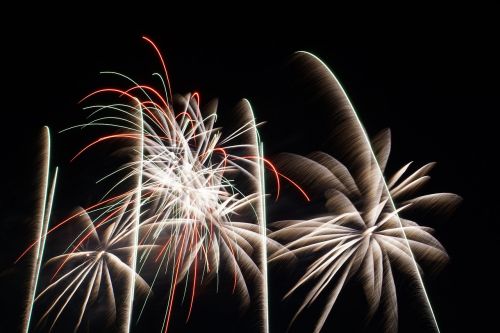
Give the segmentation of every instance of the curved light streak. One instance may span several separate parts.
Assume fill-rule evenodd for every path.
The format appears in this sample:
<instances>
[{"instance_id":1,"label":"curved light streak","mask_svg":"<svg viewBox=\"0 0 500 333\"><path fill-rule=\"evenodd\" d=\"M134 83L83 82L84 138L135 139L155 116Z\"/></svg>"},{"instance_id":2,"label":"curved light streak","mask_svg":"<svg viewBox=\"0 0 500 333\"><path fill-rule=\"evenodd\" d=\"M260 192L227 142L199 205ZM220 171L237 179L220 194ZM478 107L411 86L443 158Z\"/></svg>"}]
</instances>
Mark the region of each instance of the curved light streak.
<instances>
[{"instance_id":1,"label":"curved light streak","mask_svg":"<svg viewBox=\"0 0 500 333\"><path fill-rule=\"evenodd\" d=\"M328 66L319 58L310 52L304 51L298 51L297 54L306 54L321 63L331 76L340 89L342 93L346 96L346 100L351 110L352 110L358 125L362 132L365 143L370 149L371 155L377 166L377 169L379 173L385 190L389 200L388 200L394 212L394 216L397 220L410 254L416 275L424 296L426 304L432 319L435 330L440 333L440 330L429 298L421 275L412 250L409 243L394 202L387 185L386 181L379 163L376 157L365 129L348 96L343 87Z\"/></svg>"},{"instance_id":2,"label":"curved light streak","mask_svg":"<svg viewBox=\"0 0 500 333\"><path fill-rule=\"evenodd\" d=\"M262 324L261 328L263 333L269 333L269 318L268 295L268 280L267 265L268 261L267 250L267 232L266 217L265 213L266 209L265 202L265 188L264 165L265 162L263 150L263 143L261 142L257 127L253 110L248 100L244 99L243 102L248 110L251 118L253 132L251 136L251 143L255 150L254 154L257 158L257 164L254 171L256 175L256 191L258 199L255 205L255 209L261 237L261 242L259 250L259 254L261 263L262 283L259 287L261 306L260 308Z\"/></svg>"},{"instance_id":3,"label":"curved light streak","mask_svg":"<svg viewBox=\"0 0 500 333\"><path fill-rule=\"evenodd\" d=\"M24 318L22 325L22 332L28 333L30 326L35 298L45 246L45 239L47 234L56 182L58 173L58 168L56 167L49 194L50 162L50 152L51 148L50 131L49 127L44 126L42 135L43 147L42 155L44 157L42 170L43 174L40 187L41 199L39 203L37 218L36 228L37 240L32 259L32 264L34 268L31 274L30 284L28 290L28 302L26 306Z\"/></svg>"}]
</instances>

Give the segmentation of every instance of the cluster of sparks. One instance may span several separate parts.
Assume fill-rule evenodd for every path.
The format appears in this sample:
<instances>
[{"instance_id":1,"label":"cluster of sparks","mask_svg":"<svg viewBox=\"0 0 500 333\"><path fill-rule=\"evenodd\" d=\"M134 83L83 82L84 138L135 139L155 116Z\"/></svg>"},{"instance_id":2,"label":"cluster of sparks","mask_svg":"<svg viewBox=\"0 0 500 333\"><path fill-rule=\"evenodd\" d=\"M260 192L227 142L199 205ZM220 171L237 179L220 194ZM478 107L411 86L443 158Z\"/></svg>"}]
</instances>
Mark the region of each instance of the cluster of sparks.
<instances>
[{"instance_id":1,"label":"cluster of sparks","mask_svg":"<svg viewBox=\"0 0 500 333\"><path fill-rule=\"evenodd\" d=\"M276 166L264 157L253 112L249 102L244 100L235 108L240 122L228 136L215 126L217 118L217 101L208 102L201 108L199 92L173 97L165 62L159 50L151 40L144 37L157 54L163 68L163 75L154 73L164 88L162 92L149 85L140 84L122 74L107 72L125 79L129 85L127 89L106 88L95 91L82 100L89 100L103 94L117 95L119 103L88 106L91 113L88 122L69 129L95 126L115 131L90 142L74 156L73 161L96 146L117 140L124 143L121 148L129 160L100 180L112 181L113 185L98 202L88 207L76 209L71 215L48 228L56 180L57 168L50 185L50 153L48 128L45 134L45 162L36 239L17 260L29 254L34 262L28 303L23 329L25 333L34 328L31 318L35 301L46 298L50 305L41 312L37 325L48 323L51 331L69 307L78 309L73 328L76 332L98 302L104 310L103 317L121 332L129 332L145 310L155 285L168 283L162 331L168 332L176 296L189 301L187 320L191 317L197 291L203 282L224 273L231 276L233 293L237 294L243 307L257 299L261 309L262 331L268 332L267 285L267 261L286 261L311 252L317 255L301 279L291 288L286 297L312 279L316 281L293 318L325 292L328 300L314 331L319 332L345 284L351 276L359 276L369 303L369 317L374 314L384 299L387 331L397 330L396 293L391 271L394 266L422 282L417 261L444 262L447 257L445 250L426 228L399 216L404 211L416 208L429 209L442 205L449 207L458 198L450 193L411 197L427 179L431 165L424 166L403 180L408 164L386 182L383 175L390 150L390 132L384 132L370 143L352 107L338 109L353 121L340 127L342 131L357 131L362 138L346 149L353 150L348 166L328 154L319 152L306 157L284 153L276 159ZM266 228L264 168L270 170L276 184L277 199L281 190L280 181L287 181L309 201L308 191L324 193L326 211L308 220L279 221L271 224L272 232ZM43 262L52 275L47 286L37 289L46 238L66 225L72 225L77 234L62 253ZM301 53L307 62L314 62L315 70L332 73L312 55ZM137 298L142 299L142 305L134 310ZM254 298L249 283L259 294Z\"/></svg>"}]
</instances>

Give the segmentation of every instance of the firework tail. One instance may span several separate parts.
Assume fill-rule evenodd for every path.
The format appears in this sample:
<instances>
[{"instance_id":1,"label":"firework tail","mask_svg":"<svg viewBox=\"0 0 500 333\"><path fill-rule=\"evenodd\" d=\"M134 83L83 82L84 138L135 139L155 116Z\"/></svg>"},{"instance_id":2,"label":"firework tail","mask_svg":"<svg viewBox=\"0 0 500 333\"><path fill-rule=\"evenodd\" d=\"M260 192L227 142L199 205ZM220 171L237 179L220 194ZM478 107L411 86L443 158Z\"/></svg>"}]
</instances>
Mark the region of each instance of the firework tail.
<instances>
[{"instance_id":1,"label":"firework tail","mask_svg":"<svg viewBox=\"0 0 500 333\"><path fill-rule=\"evenodd\" d=\"M138 118L139 124L140 136L138 140L137 153L136 155L138 168L135 198L133 231L131 234L132 241L130 265L131 269L128 284L129 282L126 300L125 319L120 325L119 331L125 333L130 332L131 330L133 310L136 276L135 276L137 261L137 248L139 240L138 234L139 234L140 215L141 207L142 181L142 175L144 151L144 122L142 109L139 101L137 99L137 111L140 113Z\"/></svg>"},{"instance_id":2,"label":"firework tail","mask_svg":"<svg viewBox=\"0 0 500 333\"><path fill-rule=\"evenodd\" d=\"M33 311L34 301L36 293L45 246L46 238L52 207L53 198L54 194L58 171L57 166L52 179L52 183L49 190L50 176L50 155L51 145L49 128L45 126L42 131L41 140L41 154L42 163L39 176L40 177L39 198L39 204L34 218L35 224L35 237L38 241L35 247L31 250L33 254L31 258L31 269L28 290L27 300L21 332L26 333L29 331Z\"/></svg>"},{"instance_id":3,"label":"firework tail","mask_svg":"<svg viewBox=\"0 0 500 333\"><path fill-rule=\"evenodd\" d=\"M252 127L254 130L249 137L250 143L254 150L251 155L256 156L256 163L252 172L256 178L254 191L258 194L259 199L255 204L256 215L261 237L261 242L259 250L260 269L262 274L262 279L260 285L258 285L259 309L261 321L261 331L265 333L269 332L268 290L267 261L267 231L265 209L265 189L264 166L263 144L261 142L255 121L255 117L251 105L245 98L242 102L242 108L246 116L253 122Z\"/></svg>"},{"instance_id":4,"label":"firework tail","mask_svg":"<svg viewBox=\"0 0 500 333\"><path fill-rule=\"evenodd\" d=\"M263 151L263 143L261 143L257 132L259 148L259 191L260 203L258 208L259 224L262 242L261 243L261 259L262 283L261 290L262 299L263 333L269 333L269 321L268 276L267 268L268 263L267 250L267 229L265 199L265 185Z\"/></svg>"}]
</instances>

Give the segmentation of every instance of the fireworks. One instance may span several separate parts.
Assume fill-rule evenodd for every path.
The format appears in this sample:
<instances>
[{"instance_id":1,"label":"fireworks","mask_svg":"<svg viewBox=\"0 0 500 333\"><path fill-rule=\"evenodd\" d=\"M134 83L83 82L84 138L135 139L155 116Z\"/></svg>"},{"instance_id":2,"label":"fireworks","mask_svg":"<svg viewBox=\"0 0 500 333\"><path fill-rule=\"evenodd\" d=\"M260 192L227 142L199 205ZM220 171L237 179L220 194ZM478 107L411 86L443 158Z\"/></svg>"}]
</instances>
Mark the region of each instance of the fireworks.
<instances>
[{"instance_id":1,"label":"fireworks","mask_svg":"<svg viewBox=\"0 0 500 333\"><path fill-rule=\"evenodd\" d=\"M433 318L436 329L439 330L421 278L420 268L416 262L431 262L437 267L448 259L443 247L431 234L432 229L420 226L416 222L400 217L406 210L418 208L428 210L439 208L451 209L461 198L445 192L412 198L413 194L430 179L427 174L434 164L427 164L407 177L402 177L409 167L409 163L395 173L386 184L384 173L390 151L390 130L383 131L370 142L345 94L333 75L320 60L306 53L297 55L318 75L318 80L325 79L328 90L326 94L332 103L332 117L338 121L333 137L350 142L342 153L344 163L324 152L316 152L307 157L291 154L282 154L278 159L278 167L285 173L291 175L309 190L324 195L325 211L318 216L309 220L280 221L273 224L278 230L269 236L286 243L286 248L276 253L272 260L289 259L294 256L314 253L315 257L303 276L284 297L288 297L307 282L314 281L312 289L308 291L293 320L324 293L327 300L313 332L320 332L345 283L355 274L359 277L369 304L369 319L384 301L385 328L388 333L397 331L397 309L396 292L392 272L394 267L416 280L420 291Z\"/></svg>"},{"instance_id":2,"label":"fireworks","mask_svg":"<svg viewBox=\"0 0 500 333\"><path fill-rule=\"evenodd\" d=\"M202 104L199 92L173 96L165 62L157 46L150 39L143 37L157 55L164 73L152 75L157 85L139 83L121 73L105 72L121 79L125 87L98 89L81 100L86 104L107 95L106 102L84 107L90 114L86 123L65 130L92 128L105 132L83 147L71 160L76 162L98 146L109 145L120 159L119 166L99 179L98 183L109 184L104 195L92 205L78 209L49 228L57 171L51 176L49 162L50 147L48 129L44 133L43 164L35 240L20 256L18 261L29 253L34 264L23 331L27 332L36 326L30 324L34 303L43 305L37 323L55 329L64 316L76 332L93 318L102 318L105 326L114 325L119 332L130 332L146 310L155 289L167 291L161 331L167 332L174 317L174 302L181 296L188 301L186 320L193 314L197 293L205 282L215 279L218 287L220 274L231 278L231 289L244 309L254 302L259 310L261 332L269 332L268 315L267 260L278 261L309 253L317 255L303 276L286 296L290 295L310 281L315 281L295 316L325 293L328 300L314 330L319 332L345 284L354 275L360 278L369 303L369 316L373 315L383 300L388 332L397 328L397 308L392 269L396 268L419 281L421 292L426 296L416 261L427 261L439 264L447 260L446 251L430 233L430 229L400 217L400 213L417 208L428 210L454 206L458 197L444 193L414 197L414 193L427 181L432 164L426 165L405 178L409 165L402 168L386 183L383 175L390 152L390 132L386 131L370 142L341 87L325 66L315 57L302 53L303 62L311 66L313 74L326 77L338 122L337 144L344 148L341 160L320 151L306 157L284 153L277 158L279 169L265 158L252 108L247 100L241 101L234 110L237 121L224 128L217 127L217 100ZM276 185L276 200L280 195L282 181L288 182L310 202L307 192L324 194L325 210L312 219L274 222L272 227L277 230L268 235L266 220L264 168L269 169ZM47 241L63 244L64 251L44 260L44 248ZM50 274L50 281L38 287L42 265L44 274ZM71 229L71 239L56 237L64 228Z\"/></svg>"},{"instance_id":3,"label":"fireworks","mask_svg":"<svg viewBox=\"0 0 500 333\"><path fill-rule=\"evenodd\" d=\"M30 247L25 253L30 250L34 253L32 257L32 266L31 277L29 281L26 311L22 325L22 331L27 333L30 327L33 308L44 252L45 243L40 241L46 236L48 226L50 219L55 188L58 170L57 167L52 177L52 184L49 191L49 185L51 173L50 170L50 132L48 127L44 127L41 140L41 161L42 167L40 171L40 183L39 204L35 218L35 236L38 240L35 245Z\"/></svg>"},{"instance_id":4,"label":"fireworks","mask_svg":"<svg viewBox=\"0 0 500 333\"><path fill-rule=\"evenodd\" d=\"M436 268L447 260L447 254L439 242L431 235L432 229L420 226L413 221L400 217L407 209L450 208L460 199L453 194L442 193L420 196L397 204L398 209L393 210L388 202L388 196L384 191L384 185L377 166L373 165L364 174L365 179L355 179L339 161L327 154L319 152L307 157L292 155L281 156L282 160L293 165L293 169L283 168L297 177L301 174L310 175L312 170L323 173L313 181L318 188L325 188L325 212L322 216L302 221L281 221L273 224L279 229L270 236L287 243L286 248L291 252L278 253L271 260L290 259L291 256L307 253L318 253L317 258L308 268L305 274L288 293L287 297L308 281L317 281L298 310L294 318L308 305L312 303L324 292L329 300L320 317L315 332L319 332L332 308L343 286L351 276L357 275L361 281L369 306L368 318L371 318L383 300L385 304L383 310L386 317L386 332L397 331L397 303L392 271L393 266L416 280L413 255L418 262L431 262ZM427 173L430 165L426 165L406 178L401 179L407 166L395 174L388 185L391 197L396 198L408 196L428 179Z\"/></svg>"},{"instance_id":5,"label":"fireworks","mask_svg":"<svg viewBox=\"0 0 500 333\"><path fill-rule=\"evenodd\" d=\"M96 146L115 140L128 140L129 144L119 148L130 160L100 180L113 180L114 184L100 201L58 223L23 253L44 243L47 236L63 226L83 222L85 227L70 244L64 253L48 260L47 265L58 264L49 285L38 295L37 299L44 297L52 290L60 291L39 320L45 320L53 311L52 329L70 301L84 290L75 330L79 327L85 314L102 290L110 307L108 319L117 316L113 274L120 275L129 287L122 290L120 309L124 307L123 318L116 318L120 331L128 332L132 323L133 299L138 287L146 296L141 313L161 272L167 272L170 287L163 324L163 332L168 330L178 284L183 280L191 289L188 320L191 314L198 285L211 275L232 271L233 289L241 298L242 306L249 305L251 298L247 285L249 280L259 289L263 331L267 331L267 286L266 277L267 251L275 251L281 247L266 237L263 201L263 163L273 166L263 158L252 109L248 101L242 101L236 109L241 122L230 135L223 136L222 130L215 127L217 102L209 102L202 113L200 106L200 95L195 93L184 96L172 96L165 64L157 48L149 39L144 38L158 52L164 71L164 77L154 74L165 84L163 93L148 85L139 84L121 74L111 73L126 79L132 85L126 89L108 88L98 90L83 99L88 100L102 94L114 94L130 101L86 107L92 111L89 122L69 129L96 126L121 131L101 136L87 145L74 156L73 161ZM151 288L138 274L155 271ZM99 214L93 221L88 214ZM279 185L279 174L274 170ZM236 181L245 185L236 187Z\"/></svg>"},{"instance_id":6,"label":"fireworks","mask_svg":"<svg viewBox=\"0 0 500 333\"><path fill-rule=\"evenodd\" d=\"M41 322L52 313L57 312L51 321L50 330L54 327L57 321L78 291L84 291L77 294L82 298L77 302L80 306L74 330L78 329L86 312L100 299L101 303L105 304L103 316L107 319L108 323L113 323L117 316L117 307L115 297L116 292L114 288L118 281L133 275L135 283L135 290L143 294L149 292L149 285L127 264L130 253L130 249L135 248L141 252L155 247L155 245L140 245L136 247L128 241L130 234L134 232L134 214L121 207L97 221L93 221L85 210L81 209L77 210L73 225L80 226L82 238L69 252L49 259L46 263L49 267L53 265L57 267L49 285L38 294L37 299L45 297L55 290L56 297L50 302L51 306L45 311L40 319ZM125 209L130 205L124 205Z\"/></svg>"}]
</instances>

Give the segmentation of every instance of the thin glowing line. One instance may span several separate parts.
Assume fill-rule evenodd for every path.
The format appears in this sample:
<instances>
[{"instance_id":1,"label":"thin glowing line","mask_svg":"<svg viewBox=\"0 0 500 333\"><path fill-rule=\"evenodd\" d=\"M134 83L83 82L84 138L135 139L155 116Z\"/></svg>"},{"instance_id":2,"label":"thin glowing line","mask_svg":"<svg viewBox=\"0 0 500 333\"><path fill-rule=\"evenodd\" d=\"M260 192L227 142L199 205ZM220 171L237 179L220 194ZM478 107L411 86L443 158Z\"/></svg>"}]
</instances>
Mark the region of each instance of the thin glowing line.
<instances>
[{"instance_id":1,"label":"thin glowing line","mask_svg":"<svg viewBox=\"0 0 500 333\"><path fill-rule=\"evenodd\" d=\"M149 298L152 292L152 288L150 288L147 295L140 312L137 320L136 323L137 324L142 316L142 314L145 308ZM155 274L155 276L153 280L152 285L154 285L159 274L164 261L167 256L167 251L164 252L166 253L164 253L161 261L158 267L159 267ZM170 241L168 246L170 247L171 242Z\"/></svg>"},{"instance_id":2,"label":"thin glowing line","mask_svg":"<svg viewBox=\"0 0 500 333\"><path fill-rule=\"evenodd\" d=\"M52 184L50 192L47 203L45 216L44 221L43 230L43 234L46 240L47 232L53 205L53 201L57 179L58 173L58 167L56 167L54 175L52 180ZM33 296L35 296L40 274L41 266L42 265L44 252L46 241L41 243L41 246L37 266L37 274L35 282L35 286L33 292ZM33 308L33 303L32 306Z\"/></svg>"},{"instance_id":3,"label":"thin glowing line","mask_svg":"<svg viewBox=\"0 0 500 333\"><path fill-rule=\"evenodd\" d=\"M263 282L263 286L262 295L263 300L264 332L267 333L269 332L269 320L268 297L268 279L267 264L268 260L267 255L267 237L266 218L265 214L266 210L265 195L264 190L265 190L264 167L264 160L260 158L259 166L260 171L259 174L259 193L261 198L260 213L260 218L261 248L261 253ZM258 136L259 149L260 157L263 157L264 156L263 149L263 144Z\"/></svg>"},{"instance_id":4,"label":"thin glowing line","mask_svg":"<svg viewBox=\"0 0 500 333\"><path fill-rule=\"evenodd\" d=\"M27 332L29 331L38 281L42 262L46 236L48 228L48 223L50 218L50 214L52 206L53 195L55 190L55 185L57 178L58 169L56 168L49 196L48 195L48 191L50 167L50 151L51 147L50 140L50 130L46 125L44 129L45 151L46 155L44 166L45 175L42 186L44 189L43 201L41 203L40 227L38 235L38 243L36 248L35 265L35 269L33 273L33 277L31 283L29 299L29 303L26 310L27 317L23 324L24 325L22 331ZM42 238L45 241L41 242Z\"/></svg>"},{"instance_id":5,"label":"thin glowing line","mask_svg":"<svg viewBox=\"0 0 500 333\"><path fill-rule=\"evenodd\" d=\"M46 236L48 231L48 227L52 210L54 194L55 193L55 189L58 173L58 167L56 167L54 175L52 180L52 184L47 204L45 217L44 220L43 233L42 233L46 240ZM41 243L40 255L39 260L39 266L38 270L40 270L42 261L43 259L44 250L46 242L45 241ZM38 275L37 277L37 282L38 280ZM38 274L39 276L39 271Z\"/></svg>"},{"instance_id":6,"label":"thin glowing line","mask_svg":"<svg viewBox=\"0 0 500 333\"><path fill-rule=\"evenodd\" d=\"M328 71L339 87L341 91L346 97L347 102L349 106L352 110L357 122L361 129L365 140L369 147L373 158L376 164L385 189L388 195L390 204L392 209L396 211L396 206L391 195L386 182L381 168L373 150L368 136L357 114L344 89L333 73L323 61L316 56L306 51L300 51L297 53L303 53L311 56L320 62ZM431 315L433 320L436 331L440 333L440 331L434 312L423 281L414 256L412 251L407 237L402 224L399 214L395 213L394 215L397 219L402 232L417 274L418 279L420 284Z\"/></svg>"},{"instance_id":7,"label":"thin glowing line","mask_svg":"<svg viewBox=\"0 0 500 333\"><path fill-rule=\"evenodd\" d=\"M170 81L168 73L165 62L162 55L160 51L154 42L149 38L145 36L142 37L142 38L152 45L156 52L159 57L162 64L167 82L170 100L172 99L172 93Z\"/></svg>"},{"instance_id":8,"label":"thin glowing line","mask_svg":"<svg viewBox=\"0 0 500 333\"><path fill-rule=\"evenodd\" d=\"M261 259L262 284L261 288L262 308L262 328L264 333L269 333L268 293L267 258L267 239L266 218L265 213L266 209L265 204L265 195L264 162L263 145L260 139L258 131L256 126L254 113L249 101L245 99L244 101L247 105L252 118L252 123L254 130L254 145L257 157L257 192L259 200L256 208L259 230L261 237L260 255Z\"/></svg>"},{"instance_id":9,"label":"thin glowing line","mask_svg":"<svg viewBox=\"0 0 500 333\"><path fill-rule=\"evenodd\" d=\"M125 333L131 331L134 294L135 290L137 251L139 231L141 202L143 161L144 151L144 126L142 109L139 101L137 99L138 106L138 110L140 113L139 123L141 131L139 145L139 167L137 175L136 205L133 238L133 245L131 265L131 274L128 299L126 324L124 328Z\"/></svg>"}]
</instances>

